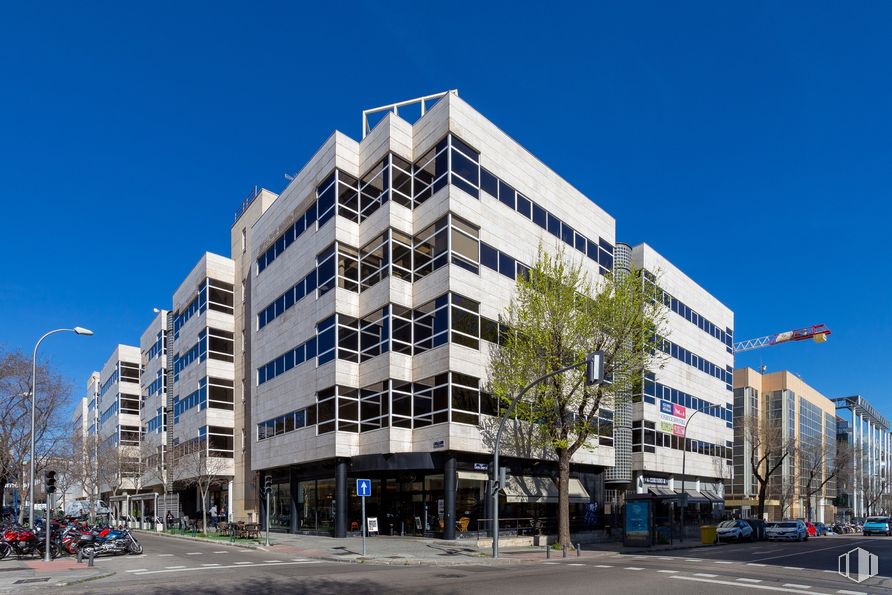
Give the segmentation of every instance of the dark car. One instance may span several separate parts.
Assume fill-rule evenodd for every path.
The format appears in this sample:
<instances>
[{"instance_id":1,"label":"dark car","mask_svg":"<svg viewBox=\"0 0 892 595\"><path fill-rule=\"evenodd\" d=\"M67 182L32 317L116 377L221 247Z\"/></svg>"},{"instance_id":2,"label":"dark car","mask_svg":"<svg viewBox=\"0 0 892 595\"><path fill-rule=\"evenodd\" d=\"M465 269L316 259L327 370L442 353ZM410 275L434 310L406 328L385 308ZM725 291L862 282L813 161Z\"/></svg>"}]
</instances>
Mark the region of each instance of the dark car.
<instances>
[{"instance_id":1,"label":"dark car","mask_svg":"<svg viewBox=\"0 0 892 595\"><path fill-rule=\"evenodd\" d=\"M817 536L826 536L830 531L829 527L825 524L821 522L814 523L816 530Z\"/></svg>"},{"instance_id":2,"label":"dark car","mask_svg":"<svg viewBox=\"0 0 892 595\"><path fill-rule=\"evenodd\" d=\"M752 527L753 531L752 535L752 539L761 541L767 539L765 531L766 523L764 520L755 518L742 519Z\"/></svg>"}]
</instances>

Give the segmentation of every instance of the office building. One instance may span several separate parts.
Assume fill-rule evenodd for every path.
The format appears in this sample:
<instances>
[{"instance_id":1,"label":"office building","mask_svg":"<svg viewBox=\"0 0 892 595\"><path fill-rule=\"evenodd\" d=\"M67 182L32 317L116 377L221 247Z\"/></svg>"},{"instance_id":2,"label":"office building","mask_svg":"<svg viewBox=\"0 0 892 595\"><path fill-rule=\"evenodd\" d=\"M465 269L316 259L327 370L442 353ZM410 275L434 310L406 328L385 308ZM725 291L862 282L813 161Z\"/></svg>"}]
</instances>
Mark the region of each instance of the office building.
<instances>
[{"instance_id":1,"label":"office building","mask_svg":"<svg viewBox=\"0 0 892 595\"><path fill-rule=\"evenodd\" d=\"M654 284L657 297L665 306L665 335L660 342L661 358L654 370L645 374L642 393L633 402L631 462L635 491L678 501L677 495L684 493L693 518L695 513L715 517L722 516L724 503L724 483L730 479L733 438L732 372L733 368L733 312L646 243L632 248L619 244L617 251L617 264L627 258L637 267L644 269L647 282Z\"/></svg>"},{"instance_id":2,"label":"office building","mask_svg":"<svg viewBox=\"0 0 892 595\"><path fill-rule=\"evenodd\" d=\"M892 457L892 437L887 419L868 401L859 395L833 399L838 415L837 437L840 443L846 446L845 452L851 459L839 490L839 511L845 519L860 518L873 514L888 513L892 507L892 472L889 462Z\"/></svg>"},{"instance_id":3,"label":"office building","mask_svg":"<svg viewBox=\"0 0 892 595\"><path fill-rule=\"evenodd\" d=\"M734 369L734 416L737 423L734 428L734 474L726 506L746 517L755 514L759 486L753 472L753 450L758 448L757 459L765 444L776 452L787 452L780 467L769 479L765 516L769 519L794 518L809 518L813 521L828 522L833 520L835 513L833 501L836 496L836 479L833 472L837 438L836 409L833 402L790 372L784 370L763 375L750 368ZM761 429L760 437L754 439L747 425ZM770 457L762 469L775 465L775 459ZM809 470L816 465L820 467L814 473ZM808 492L822 486L809 497ZM807 487L810 475L813 487ZM758 420L757 425L748 420Z\"/></svg>"}]
</instances>

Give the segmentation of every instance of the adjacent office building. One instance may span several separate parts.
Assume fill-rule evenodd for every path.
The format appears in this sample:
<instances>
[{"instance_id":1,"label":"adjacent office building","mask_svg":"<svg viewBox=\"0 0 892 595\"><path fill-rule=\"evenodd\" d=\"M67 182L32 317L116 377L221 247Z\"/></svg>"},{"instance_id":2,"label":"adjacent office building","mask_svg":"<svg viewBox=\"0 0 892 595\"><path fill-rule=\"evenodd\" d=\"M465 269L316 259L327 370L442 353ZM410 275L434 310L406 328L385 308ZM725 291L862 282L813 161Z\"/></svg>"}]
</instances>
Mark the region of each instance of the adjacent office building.
<instances>
[{"instance_id":1,"label":"adjacent office building","mask_svg":"<svg viewBox=\"0 0 892 595\"><path fill-rule=\"evenodd\" d=\"M633 407L632 467L635 491L666 499L685 493L688 504L698 512L707 512L714 516L720 514L724 504L724 483L730 479L733 438L732 372L733 368L733 313L724 305L646 243L632 248L619 244L617 251L617 263L622 261L626 250L631 263L645 270L646 282L654 284L656 293L665 306L665 336L660 343L662 353L661 366L645 375L642 394L635 397Z\"/></svg>"},{"instance_id":2,"label":"adjacent office building","mask_svg":"<svg viewBox=\"0 0 892 595\"><path fill-rule=\"evenodd\" d=\"M759 448L758 442L789 445L792 454L785 457L780 468L769 479L765 516L769 519L810 517L812 521L828 522L834 520L835 510L833 504L836 493L836 477L827 479L832 473L836 449L837 433L836 407L833 402L790 372L784 371L762 374L750 368L734 369L734 415L738 422L734 428L734 473L726 506L746 517L755 513L758 483L753 473L752 458L753 448ZM759 419L759 427L773 434L754 443L745 428L747 419ZM808 493L821 484L825 484L808 498ZM813 488L807 487L811 475ZM817 472L809 470L817 465Z\"/></svg>"},{"instance_id":3,"label":"adjacent office building","mask_svg":"<svg viewBox=\"0 0 892 595\"><path fill-rule=\"evenodd\" d=\"M191 271L173 295L172 316L172 340L167 348L172 354L172 382L167 386L172 398L167 430L172 454L167 461L169 479L180 494L180 508L193 519L212 504L231 510L231 480L234 474L233 457L234 402L233 397L234 359L233 260L207 252ZM209 502L201 503L195 480L214 484L209 494Z\"/></svg>"},{"instance_id":4,"label":"adjacent office building","mask_svg":"<svg viewBox=\"0 0 892 595\"><path fill-rule=\"evenodd\" d=\"M892 487L892 470L889 463L892 458L892 436L887 419L869 402L859 395L833 399L838 415L837 437L840 443L848 446L846 454L852 458L839 491L839 509L845 518L862 518L871 514L888 513L892 505L888 497Z\"/></svg>"},{"instance_id":5,"label":"adjacent office building","mask_svg":"<svg viewBox=\"0 0 892 595\"><path fill-rule=\"evenodd\" d=\"M140 439L141 435L140 408L141 397L140 392L140 351L138 347L118 344L102 368L99 378L101 382L97 396L98 430L98 460L100 493L116 504L122 501L118 496L124 491L134 491L138 487L140 476Z\"/></svg>"},{"instance_id":6,"label":"adjacent office building","mask_svg":"<svg viewBox=\"0 0 892 595\"><path fill-rule=\"evenodd\" d=\"M165 466L167 451L168 366L167 340L169 312L165 310L159 310L140 338L141 362L142 368L140 413L142 433L141 455L142 469L141 487L154 492L163 492L168 479Z\"/></svg>"}]
</instances>

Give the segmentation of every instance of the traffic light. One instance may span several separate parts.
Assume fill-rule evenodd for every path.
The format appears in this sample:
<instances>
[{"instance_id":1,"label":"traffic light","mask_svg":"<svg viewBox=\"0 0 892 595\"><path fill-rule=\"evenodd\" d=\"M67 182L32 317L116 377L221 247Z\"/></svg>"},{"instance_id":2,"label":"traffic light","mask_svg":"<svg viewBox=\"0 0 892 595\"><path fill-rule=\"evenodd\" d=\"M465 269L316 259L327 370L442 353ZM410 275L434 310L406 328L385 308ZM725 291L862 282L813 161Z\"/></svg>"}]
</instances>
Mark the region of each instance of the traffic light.
<instances>
[{"instance_id":1,"label":"traffic light","mask_svg":"<svg viewBox=\"0 0 892 595\"><path fill-rule=\"evenodd\" d=\"M271 475L267 475L265 476L264 485L264 492L268 493L269 492L271 491L272 487L272 479Z\"/></svg>"},{"instance_id":2,"label":"traffic light","mask_svg":"<svg viewBox=\"0 0 892 595\"><path fill-rule=\"evenodd\" d=\"M56 491L56 471L45 471L45 482L46 491L49 495Z\"/></svg>"},{"instance_id":3,"label":"traffic light","mask_svg":"<svg viewBox=\"0 0 892 595\"><path fill-rule=\"evenodd\" d=\"M604 383L604 353L601 351L596 351L589 354L586 359L586 378L585 382L587 386L591 386Z\"/></svg>"}]
</instances>

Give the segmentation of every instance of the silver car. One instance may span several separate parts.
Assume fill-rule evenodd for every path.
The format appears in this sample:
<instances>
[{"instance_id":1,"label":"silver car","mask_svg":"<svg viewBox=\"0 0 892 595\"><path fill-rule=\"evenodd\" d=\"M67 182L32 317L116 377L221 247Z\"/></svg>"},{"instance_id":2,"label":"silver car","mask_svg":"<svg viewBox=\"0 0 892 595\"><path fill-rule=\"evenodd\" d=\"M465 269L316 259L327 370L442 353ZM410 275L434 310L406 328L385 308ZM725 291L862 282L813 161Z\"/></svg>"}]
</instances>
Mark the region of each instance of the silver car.
<instances>
[{"instance_id":1,"label":"silver car","mask_svg":"<svg viewBox=\"0 0 892 595\"><path fill-rule=\"evenodd\" d=\"M784 520L766 523L766 537L769 541L776 540L808 541L808 531L805 523L801 520Z\"/></svg>"}]
</instances>

